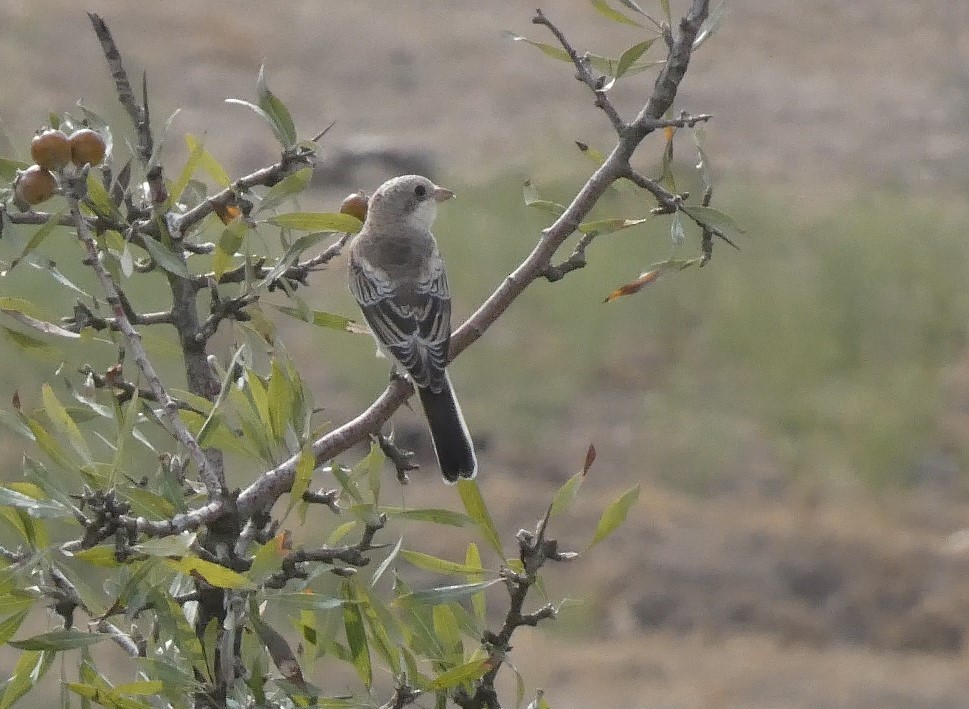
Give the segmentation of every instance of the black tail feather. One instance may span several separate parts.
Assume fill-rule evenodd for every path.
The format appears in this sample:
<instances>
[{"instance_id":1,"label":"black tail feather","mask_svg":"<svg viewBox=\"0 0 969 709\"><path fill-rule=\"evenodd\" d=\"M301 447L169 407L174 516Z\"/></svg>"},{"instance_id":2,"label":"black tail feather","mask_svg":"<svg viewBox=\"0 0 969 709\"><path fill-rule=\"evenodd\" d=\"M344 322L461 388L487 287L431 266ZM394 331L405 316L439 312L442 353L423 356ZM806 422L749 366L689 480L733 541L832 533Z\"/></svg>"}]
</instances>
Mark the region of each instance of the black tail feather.
<instances>
[{"instance_id":1,"label":"black tail feather","mask_svg":"<svg viewBox=\"0 0 969 709\"><path fill-rule=\"evenodd\" d=\"M418 388L421 402L429 427L439 465L445 481L453 484L460 478L473 478L477 472L477 464L472 441L449 379L446 377L444 388L437 394L426 388Z\"/></svg>"}]
</instances>

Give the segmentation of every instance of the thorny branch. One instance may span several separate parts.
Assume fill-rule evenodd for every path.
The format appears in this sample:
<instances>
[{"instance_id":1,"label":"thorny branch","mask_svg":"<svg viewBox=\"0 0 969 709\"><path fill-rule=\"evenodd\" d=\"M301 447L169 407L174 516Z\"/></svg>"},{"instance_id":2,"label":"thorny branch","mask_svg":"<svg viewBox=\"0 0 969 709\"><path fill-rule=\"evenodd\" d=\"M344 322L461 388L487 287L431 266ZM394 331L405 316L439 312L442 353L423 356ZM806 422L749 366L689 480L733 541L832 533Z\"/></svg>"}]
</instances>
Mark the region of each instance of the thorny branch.
<instances>
[{"instance_id":1,"label":"thorny branch","mask_svg":"<svg viewBox=\"0 0 969 709\"><path fill-rule=\"evenodd\" d=\"M112 277L99 258L97 245L86 221L80 213L77 195L68 194L69 207L79 238L111 308L119 331L124 336L127 350L132 354L149 387L162 409L162 416L175 438L188 451L196 465L201 479L210 493L210 499L217 500L224 495L223 483L211 468L210 463L200 445L182 421L177 412L178 408L157 373L142 343L140 334L135 330L126 313Z\"/></svg>"},{"instance_id":2,"label":"thorny branch","mask_svg":"<svg viewBox=\"0 0 969 709\"><path fill-rule=\"evenodd\" d=\"M559 551L557 540L546 538L546 532L551 513L551 505L545 516L538 524L534 533L524 529L518 531L519 557L524 571L518 572L508 568L502 569L501 574L509 595L509 608L498 632L486 630L482 638L482 644L490 659L488 671L475 683L474 692L470 694L461 687L453 693L453 700L464 709L501 709L493 683L510 648L510 640L517 629L524 626L534 627L543 620L556 617L556 608L549 603L530 613L524 613L523 609L528 593L538 580L538 573L547 560L558 561L569 561L578 557L577 553Z\"/></svg>"},{"instance_id":3,"label":"thorny branch","mask_svg":"<svg viewBox=\"0 0 969 709\"><path fill-rule=\"evenodd\" d=\"M619 133L619 138L611 153L588 180L558 219L542 232L542 236L529 256L505 279L485 302L452 335L449 353L452 360L482 335L532 282L546 273L552 257L588 214L612 183L631 174L630 158L644 138L653 131L671 106L690 59L695 39L709 12L709 0L694 0L688 14L680 22L678 35L673 42L650 98L635 120ZM316 440L312 446L317 463L321 464L346 450L380 428L414 391L406 380L394 380L372 404L355 418ZM292 486L299 455L295 455L278 466L266 472L241 492L238 501L240 513L246 515L269 507ZM677 197L668 192L663 207ZM536 19L545 17L539 12Z\"/></svg>"}]
</instances>

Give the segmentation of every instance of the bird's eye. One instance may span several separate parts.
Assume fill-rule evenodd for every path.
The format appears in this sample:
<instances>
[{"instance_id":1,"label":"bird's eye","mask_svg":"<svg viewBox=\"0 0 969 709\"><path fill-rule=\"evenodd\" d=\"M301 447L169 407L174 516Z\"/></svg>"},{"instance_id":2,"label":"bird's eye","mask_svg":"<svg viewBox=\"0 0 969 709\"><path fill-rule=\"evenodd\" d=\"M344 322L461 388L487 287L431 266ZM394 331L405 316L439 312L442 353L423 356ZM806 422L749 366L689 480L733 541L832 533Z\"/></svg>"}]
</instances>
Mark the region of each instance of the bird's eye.
<instances>
[{"instance_id":1,"label":"bird's eye","mask_svg":"<svg viewBox=\"0 0 969 709\"><path fill-rule=\"evenodd\" d=\"M415 195L419 197L424 197L427 191L425 185L417 185L414 190Z\"/></svg>"}]
</instances>

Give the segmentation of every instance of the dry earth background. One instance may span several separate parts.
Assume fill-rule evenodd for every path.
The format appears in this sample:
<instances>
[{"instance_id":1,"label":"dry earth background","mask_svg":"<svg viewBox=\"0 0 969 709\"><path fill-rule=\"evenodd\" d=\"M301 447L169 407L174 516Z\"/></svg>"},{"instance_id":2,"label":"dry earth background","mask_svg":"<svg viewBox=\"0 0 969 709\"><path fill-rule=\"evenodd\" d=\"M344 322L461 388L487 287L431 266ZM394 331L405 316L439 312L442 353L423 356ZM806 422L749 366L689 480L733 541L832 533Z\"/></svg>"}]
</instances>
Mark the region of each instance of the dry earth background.
<instances>
[{"instance_id":1,"label":"dry earth background","mask_svg":"<svg viewBox=\"0 0 969 709\"><path fill-rule=\"evenodd\" d=\"M507 447L493 439L486 455L482 483L487 499L501 500L503 529L531 523L552 490L574 469L590 439L599 446L598 483L579 507L576 530L590 528L602 506L633 479L645 482L635 519L607 545L554 579L589 601L575 618L550 631L523 634L516 644L519 667L559 707L968 707L969 559L951 536L966 524L965 495L950 489L820 501L800 487L770 483L784 476L767 443L751 446L736 472L737 484L700 499L671 489L624 447L624 442L649 440L649 432L625 426L626 413L642 406L638 384L646 358L613 368L611 381L572 406L530 446ZM0 116L9 135L28 135L51 109L67 109L79 95L94 109L114 115L115 98L83 10L100 12L111 25L132 74L148 70L158 118L183 106L174 132L207 133L207 146L234 172L248 171L273 158L274 141L256 120L224 105L225 96L251 97L258 66L265 59L273 89L286 100L304 135L336 120L328 148L338 152L375 138L409 148L432 161L442 182L475 185L508 173L554 174L573 138L608 140L608 125L567 69L501 37L506 28L534 37L531 2L164 2L0 0ZM866 190L873 183L913 197L930 194L964 202L969 175L969 4L962 0L928 2L729 0L729 18L692 64L675 106L715 114L709 149L719 175L759 184L787 196L794 212L808 204ZM580 0L549 0L541 5L578 45L613 54L639 39L633 31L604 21ZM370 388L347 394L332 377L323 379L336 419L364 403ZM318 200L331 209L335 195L380 181L380 168L365 168ZM616 99L627 110L639 105L649 83L639 92L626 88ZM413 494L441 494L427 475ZM737 256L723 253L712 268L728 268ZM182 145L173 139L168 148L176 160Z\"/></svg>"}]
</instances>

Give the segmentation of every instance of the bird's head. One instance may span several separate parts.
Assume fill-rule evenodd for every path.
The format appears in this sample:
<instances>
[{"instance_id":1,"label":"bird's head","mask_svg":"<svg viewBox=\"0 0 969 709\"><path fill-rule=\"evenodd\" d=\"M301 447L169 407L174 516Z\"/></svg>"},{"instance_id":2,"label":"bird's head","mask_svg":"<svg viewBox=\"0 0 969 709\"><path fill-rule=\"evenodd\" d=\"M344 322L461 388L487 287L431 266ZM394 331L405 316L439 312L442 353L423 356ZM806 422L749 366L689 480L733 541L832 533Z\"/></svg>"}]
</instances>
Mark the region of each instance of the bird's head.
<instances>
[{"instance_id":1,"label":"bird's head","mask_svg":"<svg viewBox=\"0 0 969 709\"><path fill-rule=\"evenodd\" d=\"M429 230L436 216L438 204L454 197L454 192L436 185L426 177L415 175L407 175L388 180L370 198L367 216L368 223L405 223L413 227Z\"/></svg>"}]
</instances>

